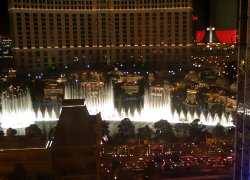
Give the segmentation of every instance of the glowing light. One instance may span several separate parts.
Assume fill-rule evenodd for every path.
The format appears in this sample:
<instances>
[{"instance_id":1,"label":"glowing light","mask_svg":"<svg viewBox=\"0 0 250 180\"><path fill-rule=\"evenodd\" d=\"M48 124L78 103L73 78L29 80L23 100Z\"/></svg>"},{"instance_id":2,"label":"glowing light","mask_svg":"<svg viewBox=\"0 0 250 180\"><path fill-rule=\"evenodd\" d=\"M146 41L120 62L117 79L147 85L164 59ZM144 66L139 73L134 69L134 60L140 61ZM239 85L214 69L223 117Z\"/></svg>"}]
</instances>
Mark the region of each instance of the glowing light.
<instances>
[{"instance_id":1,"label":"glowing light","mask_svg":"<svg viewBox=\"0 0 250 180\"><path fill-rule=\"evenodd\" d=\"M49 113L47 109L43 112L39 109L36 113L34 109L33 108L30 93L27 89L26 91L20 92L16 94L10 94L6 92L5 92L1 94L2 104L2 110L0 114L0 120L2 129L3 128L23 128L27 127L31 124L34 124L36 120L37 121L47 121L56 120L58 119L54 109Z\"/></svg>"},{"instance_id":2,"label":"glowing light","mask_svg":"<svg viewBox=\"0 0 250 180\"><path fill-rule=\"evenodd\" d=\"M171 123L189 123L196 119L200 119L200 123L214 126L219 123L224 126L233 126L232 120L233 120L232 115L223 113L220 117L218 114L206 113L194 111L194 112L172 109L171 104L171 100L168 89L164 89L162 94L155 96L154 93L149 90L145 91L144 96L144 103L141 109L127 109L129 110L121 109L119 110L115 107L114 100L113 86L106 86L103 90L98 93L94 91L87 91L87 89L79 86L65 86L65 99L85 99L85 104L87 107L90 114L94 115L100 112L103 120L114 121L119 121L125 118L129 118L131 121L138 122L146 122L153 123L162 119L167 120ZM0 114L1 128L23 128L27 127L31 124L33 124L37 121L55 121L59 119L54 108L51 110L46 109L43 111L39 109L35 111L32 105L30 93L28 90L16 94L2 93L1 97L2 101L2 110Z\"/></svg>"},{"instance_id":3,"label":"glowing light","mask_svg":"<svg viewBox=\"0 0 250 180\"><path fill-rule=\"evenodd\" d=\"M224 126L233 126L232 120L233 120L232 116L223 113L221 117L217 114L208 113L206 114L202 112L198 113L197 111L193 112L193 113L189 111L185 112L182 110L172 109L171 104L171 100L168 89L164 90L161 96L154 96L150 90L146 90L144 94L144 103L142 108L138 109L130 109L126 110L122 108L123 109L118 110L115 106L114 101L114 95L112 86L105 87L104 92L98 97L90 95L87 95L86 91L83 87L75 86L66 86L65 91L65 99L85 99L85 103L89 111L92 115L96 114L100 112L103 120L114 121L119 121L125 118L129 118L131 121L140 122L156 122L162 119L167 120L171 123L189 123L196 119L200 119L200 123L207 125L215 126L219 123Z\"/></svg>"},{"instance_id":4,"label":"glowing light","mask_svg":"<svg viewBox=\"0 0 250 180\"><path fill-rule=\"evenodd\" d=\"M225 43L236 43L236 30L216 30L215 32L217 37L220 42ZM196 42L201 42L205 36L205 33L207 33L203 30L199 30L201 31L196 31Z\"/></svg>"}]
</instances>

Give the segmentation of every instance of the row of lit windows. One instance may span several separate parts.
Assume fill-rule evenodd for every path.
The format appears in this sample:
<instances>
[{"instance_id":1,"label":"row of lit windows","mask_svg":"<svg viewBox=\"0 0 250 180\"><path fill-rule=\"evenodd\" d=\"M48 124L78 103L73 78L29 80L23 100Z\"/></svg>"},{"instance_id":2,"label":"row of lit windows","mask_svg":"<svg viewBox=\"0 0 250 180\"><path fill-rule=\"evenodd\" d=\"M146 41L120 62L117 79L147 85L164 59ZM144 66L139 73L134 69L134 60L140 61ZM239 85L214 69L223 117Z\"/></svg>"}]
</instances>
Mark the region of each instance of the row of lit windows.
<instances>
[{"instance_id":1,"label":"row of lit windows","mask_svg":"<svg viewBox=\"0 0 250 180\"><path fill-rule=\"evenodd\" d=\"M86 15L88 19L90 19L94 17L98 18L102 18L102 20L109 19L112 17L118 18L121 17L124 21L128 19L130 20L134 20L137 17L141 19L157 18L158 17L162 20L167 19L171 21L171 17L183 17L184 19L186 18L188 13L187 11L179 12L169 12L162 11L158 12L151 12L129 13L114 13L110 14L105 13L85 14L67 14L61 13L63 14L50 13L46 14L42 13L41 14L31 13L24 13L25 16L24 21L29 21L32 16L33 16L34 20L35 21L40 18L45 18L46 20L50 18L64 18L65 16L65 19L72 18L86 17ZM21 13L17 13L17 21L21 21Z\"/></svg>"},{"instance_id":2,"label":"row of lit windows","mask_svg":"<svg viewBox=\"0 0 250 180\"><path fill-rule=\"evenodd\" d=\"M109 0L104 1L100 0L97 0L96 3L91 0L14 0L14 7L17 8L27 8L48 9L101 9L129 9L160 8L170 8L191 7L191 0L111 0L113 1Z\"/></svg>"},{"instance_id":3,"label":"row of lit windows","mask_svg":"<svg viewBox=\"0 0 250 180\"><path fill-rule=\"evenodd\" d=\"M132 62L137 60L141 58L146 61L152 61L157 62L161 61L168 62L173 60L186 61L188 51L184 48L180 49L166 49L165 54L163 49L123 49L125 50L119 49L114 50L112 55L110 51L104 50L90 50L58 51L56 55L54 52L49 56L47 51L23 52L19 52L18 60L19 58L19 66L23 66L26 65L30 67L39 67L43 66L47 67L49 65L57 65L69 63L88 63L107 62L107 53L110 54L110 60L114 62L128 62L128 61Z\"/></svg>"},{"instance_id":4,"label":"row of lit windows","mask_svg":"<svg viewBox=\"0 0 250 180\"><path fill-rule=\"evenodd\" d=\"M93 47L93 39L98 39L96 44L105 46L106 44L110 45L112 41L107 41L113 36L116 45L121 45L126 46L127 44L134 45L135 43L135 36L138 37L137 44L145 40L144 44L148 45L151 44L155 45L164 42L169 45L171 45L171 39L175 39L176 46L181 38L182 39L184 46L187 41L187 12L181 13L159 13L159 19L156 18L157 13L145 13L145 18L143 22L142 18L142 14L138 14L138 21L135 21L136 16L133 14L115 14L114 23L112 23L110 18L105 16L105 14L100 14L101 22L100 24L93 24L92 20L96 18L96 15L86 14L88 15L74 15L70 16L67 14L62 15L60 14L34 14L24 13L26 14L17 13L17 25L19 41L18 42L21 49L23 42L20 40L30 40L30 35L34 37L36 49L38 47L39 37L41 37L40 43L45 49L47 46L47 42L50 47L56 45L61 48L66 41L66 47L70 47L71 43L75 47L81 44L83 46L88 45ZM179 33L180 26L179 25L179 14L184 18L182 24L182 32ZM21 15L25 15L25 23L22 23L21 19ZM23 37L23 33L22 26L26 31L26 38ZM30 41L26 42L29 49L31 45L31 42ZM112 33L112 24L114 24L114 32L116 33ZM126 21L126 18L131 18L129 22ZM166 32L164 32L164 23L166 27ZM175 17L174 21L172 21L171 16ZM99 38L93 37L95 33ZM33 29L31 32L32 25L29 23L33 23ZM157 40L157 34L161 37ZM168 37L168 38L164 40L164 35ZM142 27L142 21L145 25L146 26ZM167 22L166 25L164 21L164 17ZM86 26L83 22L87 20ZM172 33L173 26L175 34ZM150 14L153 18L148 18ZM77 24L77 19L81 21ZM153 42L150 37L154 37ZM64 29L65 35L62 34ZM150 21L152 25L149 27ZM139 23L136 26L135 22ZM42 34L39 36L39 31ZM107 37L110 33L110 38ZM54 25L54 19L56 22ZM160 29L157 31L157 27ZM78 33L77 29L80 29ZM32 19L32 14L33 16L33 22ZM81 39L78 43L79 38ZM76 27L80 26L80 28ZM126 41L130 40L130 42Z\"/></svg>"},{"instance_id":5,"label":"row of lit windows","mask_svg":"<svg viewBox=\"0 0 250 180\"><path fill-rule=\"evenodd\" d=\"M137 14L131 13L109 14L108 13L107 18L105 13L97 14L72 14L70 17L69 14L39 14L40 16L37 14L25 13L25 17L24 21L27 23L28 21L32 20L32 15L33 17L34 25L38 24L38 21L42 18L46 20L42 22L42 26L46 26L46 21L50 20L49 25L53 26L54 21L50 21L57 17L57 21L61 21L65 19L65 21L70 21L75 20L74 22L76 25L76 20L80 20L78 19L86 17L91 20L96 21L96 23L98 23L97 19L100 19L102 24L108 24L108 22L106 21L112 22L111 18L115 15L115 21L122 21L123 24L127 22L134 22L136 19L139 26L140 25L144 22L144 24L151 22L154 24L161 23L168 21L168 23L173 21L174 19L176 24L180 23L179 22L179 17L181 17L186 24L187 18L187 12L183 12L173 13L169 12L167 13L162 12L158 13L143 13ZM22 21L21 17L21 13L17 13L17 16L16 21L21 25ZM64 25L69 26L68 22ZM83 21L79 21L82 23L84 22L84 18Z\"/></svg>"},{"instance_id":6,"label":"row of lit windows","mask_svg":"<svg viewBox=\"0 0 250 180\"><path fill-rule=\"evenodd\" d=\"M78 40L78 36L73 36L73 39L70 39L69 35L66 35L66 38L60 39L59 38L57 42L52 38L51 38L49 42L46 37L46 34L43 34L39 41L38 35L37 37L36 35L34 39L34 44L35 48L40 48L41 44L43 48L47 48L48 46L53 47L57 46L59 48L63 47L63 44L66 44L65 47L72 47L70 46L76 47L80 46L85 47L93 47L91 46L103 47L110 46L111 43L107 39L105 33L101 36L99 36L99 41L98 39L96 43L93 43L93 39L92 35L89 35L86 39L85 35L80 37L85 37L79 43ZM149 38L152 36L146 35L144 39L141 35L137 41L133 39L134 35L131 35L131 38L126 38L129 36L124 33L123 35L117 36L115 38L115 45L118 46L159 46L166 45L170 46L173 44L177 46L181 43L182 45L186 45L187 41L186 39L187 37L185 33L182 37L183 38L175 37L176 38L169 36L167 37L165 41L163 37L159 38L155 37ZM26 35L26 40L27 48L31 48L31 37L28 35ZM19 39L19 48L23 48L23 44L22 37L18 35ZM51 32L50 34L51 37L53 36ZM65 41L65 43L62 42Z\"/></svg>"},{"instance_id":7,"label":"row of lit windows","mask_svg":"<svg viewBox=\"0 0 250 180\"><path fill-rule=\"evenodd\" d=\"M97 55L106 56L108 55L106 54L110 54L110 56L126 56L130 57L135 56L139 54L162 56L165 54L166 55L172 55L177 54L175 55L184 54L188 53L187 48L149 48L129 48L124 49L120 48L122 49L90 49L88 50L84 49L71 51L73 50L63 50L51 51L49 56L49 52L47 50L43 51L24 51L26 52L20 51L19 50L18 55L21 59L22 57L29 58L36 58L38 63L40 63L39 57L40 58L63 57L67 57L69 59L71 59L75 57L84 58L92 56L93 57Z\"/></svg>"}]
</instances>

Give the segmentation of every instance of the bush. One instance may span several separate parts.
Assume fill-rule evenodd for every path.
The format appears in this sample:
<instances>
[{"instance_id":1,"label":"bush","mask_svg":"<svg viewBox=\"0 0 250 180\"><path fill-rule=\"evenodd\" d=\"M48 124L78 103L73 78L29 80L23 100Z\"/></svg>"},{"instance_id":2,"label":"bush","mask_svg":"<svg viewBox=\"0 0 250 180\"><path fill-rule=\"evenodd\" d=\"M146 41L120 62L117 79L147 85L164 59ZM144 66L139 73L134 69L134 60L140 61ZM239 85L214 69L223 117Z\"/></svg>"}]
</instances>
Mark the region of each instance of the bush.
<instances>
[{"instance_id":1,"label":"bush","mask_svg":"<svg viewBox=\"0 0 250 180\"><path fill-rule=\"evenodd\" d=\"M17 134L17 131L15 129L9 128L8 128L6 132L7 136L13 136Z\"/></svg>"},{"instance_id":2,"label":"bush","mask_svg":"<svg viewBox=\"0 0 250 180\"><path fill-rule=\"evenodd\" d=\"M3 137L4 135L4 133L1 129L0 133L0 137Z\"/></svg>"},{"instance_id":3,"label":"bush","mask_svg":"<svg viewBox=\"0 0 250 180\"><path fill-rule=\"evenodd\" d=\"M25 128L25 132L26 136L34 136L32 137L36 136L40 136L41 134L41 129L35 124L31 124L29 127Z\"/></svg>"}]
</instances>

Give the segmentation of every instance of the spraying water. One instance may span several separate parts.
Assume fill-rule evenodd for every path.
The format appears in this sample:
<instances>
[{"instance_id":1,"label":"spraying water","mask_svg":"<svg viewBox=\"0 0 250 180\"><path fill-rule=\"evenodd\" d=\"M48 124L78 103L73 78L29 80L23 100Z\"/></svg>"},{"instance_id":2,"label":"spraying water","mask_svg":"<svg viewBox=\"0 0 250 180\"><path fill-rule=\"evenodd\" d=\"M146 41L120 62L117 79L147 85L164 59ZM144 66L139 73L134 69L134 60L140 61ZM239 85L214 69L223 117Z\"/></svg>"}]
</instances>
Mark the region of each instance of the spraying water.
<instances>
[{"instance_id":1,"label":"spraying water","mask_svg":"<svg viewBox=\"0 0 250 180\"><path fill-rule=\"evenodd\" d=\"M31 95L29 90L26 90L15 93L13 93L3 92L1 95L1 99L2 107L0 115L1 128L23 128L27 127L31 124L34 124L36 120L37 121L46 121L57 120L58 118L56 115L54 108L50 113L46 108L43 112L39 109L35 111L32 105Z\"/></svg>"},{"instance_id":2,"label":"spraying water","mask_svg":"<svg viewBox=\"0 0 250 180\"><path fill-rule=\"evenodd\" d=\"M219 123L224 126L233 126L232 122L233 118L231 114L227 114L223 113L221 116L218 114L214 114L210 112L207 113L194 111L194 112L179 110L171 108L171 98L168 90L166 89L161 96L153 96L149 90L146 90L144 94L143 106L139 108L125 110L124 108L119 109L115 107L114 100L114 94L112 85L107 86L101 85L98 90L82 86L79 84L74 85L69 85L65 86L65 99L85 99L85 104L88 109L90 114L94 115L100 112L103 120L114 121L119 121L125 118L129 118L131 121L138 122L144 122L153 123L162 119L167 120L171 123L189 123L196 119L200 119L201 124L214 126ZM24 128L38 121L57 121L59 118L53 107L51 111L47 109L43 110L39 109L35 111L32 105L31 96L29 90L16 93L12 93L2 92L1 97L2 107L0 115L1 128Z\"/></svg>"},{"instance_id":3,"label":"spraying water","mask_svg":"<svg viewBox=\"0 0 250 180\"><path fill-rule=\"evenodd\" d=\"M142 108L139 109L137 108L133 110L130 109L126 110L123 108L119 110L115 107L114 100L114 96L113 89L111 85L104 88L100 96L90 96L85 92L89 91L86 88L79 85L69 85L65 87L65 99L85 99L85 103L90 113L94 115L95 114L101 112L102 119L110 121L119 121L125 118L128 118L132 121L139 122L147 122L152 123L160 120L161 119L167 120L171 123L189 123L196 119L200 119L200 123L207 125L215 126L219 123L225 127L229 126L233 126L232 122L233 118L231 114L227 114L223 113L220 117L218 114L214 114L210 112L206 113L203 112L199 113L196 111L192 112L188 111L184 112L183 110L172 109L171 102L170 94L167 88L160 96L153 96L150 90L146 90L144 94L144 102Z\"/></svg>"}]
</instances>

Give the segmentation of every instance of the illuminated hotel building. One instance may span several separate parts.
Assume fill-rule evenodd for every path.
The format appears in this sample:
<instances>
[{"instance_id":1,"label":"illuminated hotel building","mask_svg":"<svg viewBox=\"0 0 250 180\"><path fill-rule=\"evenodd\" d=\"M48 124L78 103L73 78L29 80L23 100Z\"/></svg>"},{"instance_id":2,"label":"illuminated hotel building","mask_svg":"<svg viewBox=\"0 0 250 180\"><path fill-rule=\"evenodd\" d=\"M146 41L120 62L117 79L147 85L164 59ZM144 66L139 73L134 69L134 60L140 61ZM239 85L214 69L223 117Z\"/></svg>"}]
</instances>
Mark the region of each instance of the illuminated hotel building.
<instances>
[{"instance_id":1,"label":"illuminated hotel building","mask_svg":"<svg viewBox=\"0 0 250 180\"><path fill-rule=\"evenodd\" d=\"M250 12L250 0L241 0L239 7L239 38L240 36L238 47L238 98L237 96L238 102L236 124L237 129L236 133L235 146L235 167L234 180L246 180L250 179L250 58L249 60L250 52L250 35L249 37L250 29L250 18L249 20Z\"/></svg>"},{"instance_id":2,"label":"illuminated hotel building","mask_svg":"<svg viewBox=\"0 0 250 180\"><path fill-rule=\"evenodd\" d=\"M192 45L192 0L9 0L9 9L11 29L14 43L14 56L17 67L24 69L41 70L47 67L54 66L63 66L71 64L78 64L82 66L90 64L103 64L143 62L160 66L164 64L175 65L189 65Z\"/></svg>"}]
</instances>

